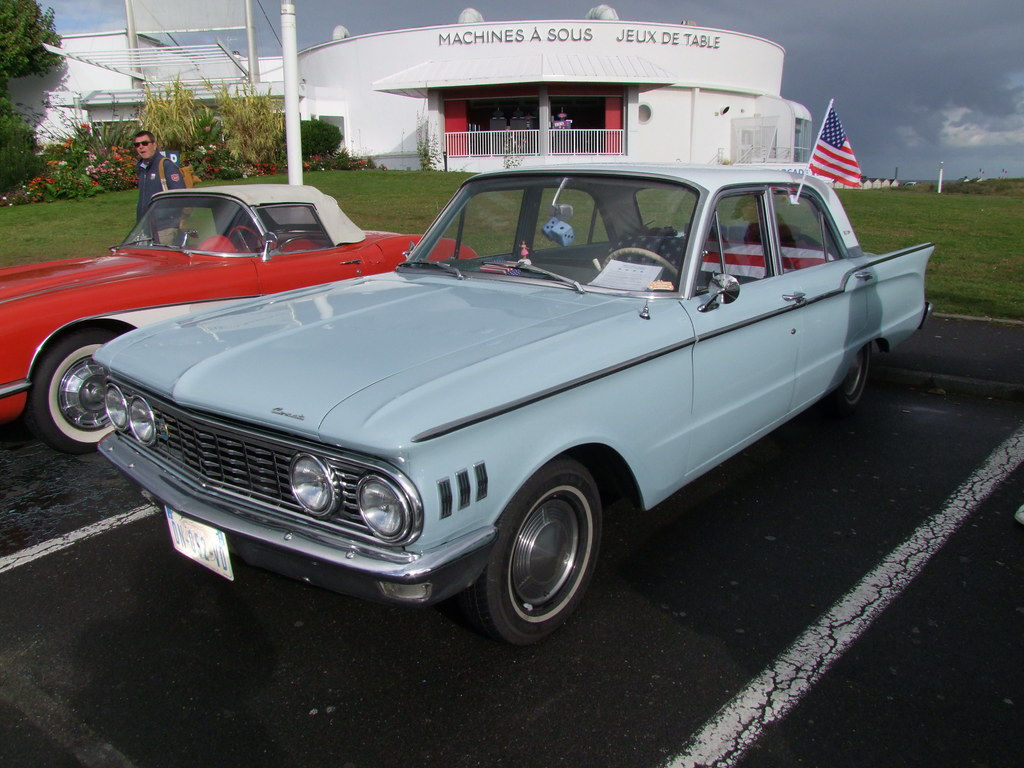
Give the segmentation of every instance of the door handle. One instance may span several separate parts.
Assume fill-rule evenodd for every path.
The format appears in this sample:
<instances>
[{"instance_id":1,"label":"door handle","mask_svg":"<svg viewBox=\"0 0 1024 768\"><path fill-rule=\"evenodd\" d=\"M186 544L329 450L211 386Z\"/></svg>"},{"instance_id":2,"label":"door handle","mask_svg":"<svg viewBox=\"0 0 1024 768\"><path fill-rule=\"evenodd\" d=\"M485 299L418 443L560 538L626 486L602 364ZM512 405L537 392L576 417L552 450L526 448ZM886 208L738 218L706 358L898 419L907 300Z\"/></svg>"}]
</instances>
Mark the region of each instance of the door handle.
<instances>
[{"instance_id":1,"label":"door handle","mask_svg":"<svg viewBox=\"0 0 1024 768\"><path fill-rule=\"evenodd\" d=\"M339 265L345 265L358 264L362 263L360 258L353 259L339 262Z\"/></svg>"},{"instance_id":2,"label":"door handle","mask_svg":"<svg viewBox=\"0 0 1024 768\"><path fill-rule=\"evenodd\" d=\"M805 293L801 292L796 292L788 294L784 294L782 298L786 301L791 302L799 303L803 303L805 299Z\"/></svg>"},{"instance_id":3,"label":"door handle","mask_svg":"<svg viewBox=\"0 0 1024 768\"><path fill-rule=\"evenodd\" d=\"M862 271L854 273L854 277L862 281L868 281L873 279L873 275L866 271Z\"/></svg>"}]
</instances>

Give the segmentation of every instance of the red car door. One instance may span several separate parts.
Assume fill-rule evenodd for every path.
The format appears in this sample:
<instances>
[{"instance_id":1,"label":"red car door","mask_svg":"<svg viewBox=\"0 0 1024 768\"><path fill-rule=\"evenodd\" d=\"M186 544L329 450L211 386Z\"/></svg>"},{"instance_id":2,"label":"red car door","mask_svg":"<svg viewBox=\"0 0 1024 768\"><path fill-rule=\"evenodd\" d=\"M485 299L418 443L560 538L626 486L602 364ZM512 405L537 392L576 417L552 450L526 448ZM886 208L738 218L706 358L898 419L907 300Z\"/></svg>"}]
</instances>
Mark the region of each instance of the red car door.
<instances>
[{"instance_id":1,"label":"red car door","mask_svg":"<svg viewBox=\"0 0 1024 768\"><path fill-rule=\"evenodd\" d=\"M375 244L358 243L328 248L295 251L283 250L272 252L268 260L255 259L262 293L273 293L309 285L314 285L379 272L380 251Z\"/></svg>"}]
</instances>

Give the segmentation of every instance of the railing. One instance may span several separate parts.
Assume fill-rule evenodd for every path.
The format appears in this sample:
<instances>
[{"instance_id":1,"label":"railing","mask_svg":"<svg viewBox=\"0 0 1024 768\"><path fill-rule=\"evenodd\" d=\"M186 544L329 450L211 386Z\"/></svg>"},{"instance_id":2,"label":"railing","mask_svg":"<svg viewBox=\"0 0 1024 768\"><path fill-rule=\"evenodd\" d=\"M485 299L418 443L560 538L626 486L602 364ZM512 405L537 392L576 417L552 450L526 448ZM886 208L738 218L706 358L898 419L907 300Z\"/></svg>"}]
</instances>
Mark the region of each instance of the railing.
<instances>
[{"instance_id":1,"label":"railing","mask_svg":"<svg viewBox=\"0 0 1024 768\"><path fill-rule=\"evenodd\" d=\"M450 157L478 156L539 155L539 130L510 129L497 131L445 132L446 151Z\"/></svg>"},{"instance_id":2,"label":"railing","mask_svg":"<svg viewBox=\"0 0 1024 768\"><path fill-rule=\"evenodd\" d=\"M446 151L450 157L483 156L527 156L540 154L540 130L509 129L495 131L445 132ZM552 129L548 132L549 140L549 154L555 155L570 154L623 154L624 130L584 129Z\"/></svg>"},{"instance_id":3,"label":"railing","mask_svg":"<svg viewBox=\"0 0 1024 768\"><path fill-rule=\"evenodd\" d=\"M793 149L788 147L766 147L746 146L739 149L739 156L735 162L745 163L793 162Z\"/></svg>"}]
</instances>

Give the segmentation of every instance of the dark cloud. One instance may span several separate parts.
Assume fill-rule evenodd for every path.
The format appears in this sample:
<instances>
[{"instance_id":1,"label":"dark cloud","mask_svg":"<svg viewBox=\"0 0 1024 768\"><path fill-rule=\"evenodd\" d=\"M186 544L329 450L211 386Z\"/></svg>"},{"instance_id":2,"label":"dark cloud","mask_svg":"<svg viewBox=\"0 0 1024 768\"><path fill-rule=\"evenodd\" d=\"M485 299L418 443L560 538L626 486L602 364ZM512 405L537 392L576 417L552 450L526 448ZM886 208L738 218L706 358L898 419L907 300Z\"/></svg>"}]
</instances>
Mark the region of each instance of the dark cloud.
<instances>
[{"instance_id":1,"label":"dark cloud","mask_svg":"<svg viewBox=\"0 0 1024 768\"><path fill-rule=\"evenodd\" d=\"M832 97L866 174L891 176L898 165L903 178L933 178L942 160L949 175L976 175L981 168L996 176L1005 168L1014 176L1024 176L1024 67L1021 0L868 0L829 4L816 0L780 0L758 3L747 0L622 0L609 2L623 20L676 23L692 18L700 25L749 33L780 43L787 50L782 95L806 105L818 122ZM335 25L343 25L354 35L386 30L454 23L463 7L473 6L489 21L566 18L579 20L598 2L551 2L547 0L434 0L427 2L392 0L345 4L332 0L299 0L296 4L300 49L328 40ZM261 52L278 51L277 31L281 7L276 0L256 0ZM83 0L53 1L60 29L61 7L71 9ZM105 4L124 13L122 0L87 0L94 5Z\"/></svg>"}]
</instances>

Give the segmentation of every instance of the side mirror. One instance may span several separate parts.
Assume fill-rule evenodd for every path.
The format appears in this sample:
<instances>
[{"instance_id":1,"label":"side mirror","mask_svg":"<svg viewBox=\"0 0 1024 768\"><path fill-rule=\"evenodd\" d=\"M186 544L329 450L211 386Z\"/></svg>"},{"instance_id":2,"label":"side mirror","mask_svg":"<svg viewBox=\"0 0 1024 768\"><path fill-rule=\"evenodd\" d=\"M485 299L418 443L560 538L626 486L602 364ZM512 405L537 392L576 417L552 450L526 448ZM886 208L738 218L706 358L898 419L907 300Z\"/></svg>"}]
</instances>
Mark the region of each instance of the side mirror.
<instances>
[{"instance_id":1,"label":"side mirror","mask_svg":"<svg viewBox=\"0 0 1024 768\"><path fill-rule=\"evenodd\" d=\"M717 308L721 304L731 303L738 298L740 291L740 284L734 276L722 273L718 273L711 278L705 302L698 307L698 311L707 312Z\"/></svg>"},{"instance_id":2,"label":"side mirror","mask_svg":"<svg viewBox=\"0 0 1024 768\"><path fill-rule=\"evenodd\" d=\"M271 260L270 252L278 250L279 245L279 241L277 237L269 233L265 235L264 246L261 255L261 259L263 262L267 262Z\"/></svg>"}]
</instances>

